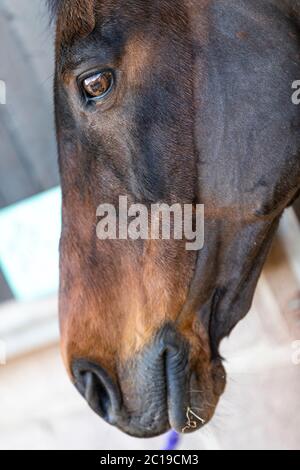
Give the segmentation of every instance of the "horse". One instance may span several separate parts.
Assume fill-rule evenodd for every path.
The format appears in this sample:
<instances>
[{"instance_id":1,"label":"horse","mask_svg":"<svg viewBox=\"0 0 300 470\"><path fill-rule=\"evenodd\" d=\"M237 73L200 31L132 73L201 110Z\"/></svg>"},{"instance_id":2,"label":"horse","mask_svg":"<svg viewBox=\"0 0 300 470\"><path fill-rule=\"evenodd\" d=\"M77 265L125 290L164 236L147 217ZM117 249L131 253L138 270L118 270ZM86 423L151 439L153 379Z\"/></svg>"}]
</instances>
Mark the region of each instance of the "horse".
<instances>
[{"instance_id":1,"label":"horse","mask_svg":"<svg viewBox=\"0 0 300 470\"><path fill-rule=\"evenodd\" d=\"M284 210L296 200L300 190L300 108L293 102L294 84L300 77L300 0L140 0L50 0L51 15L55 23L55 110L62 193L62 232L60 244L60 280L59 307L62 357L71 380L93 411L111 425L132 436L143 438L157 436L172 428L181 433L198 430L211 420L226 386L226 372L220 352L220 343L246 315L251 306L256 286ZM117 206L120 195L148 207L154 203L205 205L205 241L202 250L186 250L184 239L99 239L96 234L98 204Z\"/></svg>"}]
</instances>

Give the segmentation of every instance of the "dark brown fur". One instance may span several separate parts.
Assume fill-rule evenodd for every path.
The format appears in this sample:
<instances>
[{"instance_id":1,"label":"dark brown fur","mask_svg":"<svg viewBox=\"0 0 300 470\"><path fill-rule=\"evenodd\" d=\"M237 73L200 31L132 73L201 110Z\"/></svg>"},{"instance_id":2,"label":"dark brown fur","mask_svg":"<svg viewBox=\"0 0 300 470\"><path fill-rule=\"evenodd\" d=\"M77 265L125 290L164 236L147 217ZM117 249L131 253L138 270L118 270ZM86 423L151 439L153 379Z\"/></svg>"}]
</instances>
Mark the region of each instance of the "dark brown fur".
<instances>
[{"instance_id":1,"label":"dark brown fur","mask_svg":"<svg viewBox=\"0 0 300 470\"><path fill-rule=\"evenodd\" d=\"M193 389L199 390L198 395L190 395L190 405L200 409L201 417L209 421L225 385L225 374L219 354L220 342L249 310L257 281L283 210L295 197L300 185L299 138L299 111L291 102L290 81L300 78L299 45L299 31L289 4L278 1L163 0L97 1L62 1L51 2L57 15L57 45L55 90L58 137L63 196L63 227L61 243L61 268L60 313L63 357L71 377L74 361L83 358L103 367L119 389L123 403L117 426L127 432L139 436L151 436L162 432L176 423L165 397L165 384L154 387L155 377L145 376L147 370L157 369L153 351L160 341L162 331L169 342L174 338L189 348L187 374ZM206 210L206 241L204 249L198 253L185 251L185 241L99 241L96 236L96 208L103 202L117 205L119 195L127 195L130 202L204 203ZM78 75L94 67L98 69L109 67L117 72L116 88L108 98L92 110L83 105L78 92Z\"/></svg>"}]
</instances>

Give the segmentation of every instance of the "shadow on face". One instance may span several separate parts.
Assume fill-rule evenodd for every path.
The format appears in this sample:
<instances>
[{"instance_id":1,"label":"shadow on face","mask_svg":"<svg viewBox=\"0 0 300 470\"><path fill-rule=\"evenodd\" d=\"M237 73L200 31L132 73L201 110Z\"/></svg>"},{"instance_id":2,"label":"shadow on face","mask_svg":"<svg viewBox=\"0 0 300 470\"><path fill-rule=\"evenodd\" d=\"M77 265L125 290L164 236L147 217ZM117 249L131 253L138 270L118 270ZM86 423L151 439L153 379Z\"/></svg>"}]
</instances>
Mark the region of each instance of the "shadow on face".
<instances>
[{"instance_id":1,"label":"shadow on face","mask_svg":"<svg viewBox=\"0 0 300 470\"><path fill-rule=\"evenodd\" d=\"M198 429L210 420L225 386L225 373L218 352L220 341L249 310L257 280L268 252L281 212L295 191L295 184L286 189L280 187L281 175L289 170L278 160L278 174L269 174L264 178L243 152L247 146L236 147L236 139L230 133L230 125L217 126L215 140L209 137L211 124L217 122L225 108L221 99L215 100L207 84L203 52L208 45L207 10L210 1L193 2L171 1L129 1L121 9L121 1L86 3L85 8L76 0L71 7L67 1L58 12L55 95L57 127L63 196L63 228L61 242L60 318L63 356L72 381L95 412L109 423L134 436L149 437L163 433L171 427L180 432L190 432ZM186 240L98 240L97 235L97 209L100 204L118 205L119 195L127 196L129 204L141 203L148 207L153 203L188 204L205 203L207 207L207 241L201 253L186 250ZM221 131L224 147L215 152L215 143ZM215 84L218 68L212 59L211 76ZM282 123L279 119L272 124L274 136ZM244 118L241 134L247 137L248 127ZM228 66L220 56L220 66L224 75ZM209 111L203 112L202 102L210 103ZM261 73L270 74L273 68L266 66ZM224 95L231 98L231 86ZM241 47L237 36L235 48Z\"/></svg>"},{"instance_id":2,"label":"shadow on face","mask_svg":"<svg viewBox=\"0 0 300 470\"><path fill-rule=\"evenodd\" d=\"M56 85L56 103L63 195L63 229L61 243L61 275L60 310L63 354L70 374L77 388L94 410L107 421L130 434L141 437L159 435L171 426L181 432L195 430L209 420L224 386L224 372L218 358L212 358L207 334L194 315L180 324L178 320L189 290L197 258L196 252L187 252L184 240L154 241L98 240L96 234L96 211L100 203L117 204L118 195L126 195L130 203L142 203L148 206L156 202L195 204L196 164L194 144L193 97L193 82L191 78L192 50L189 34L187 12L180 2L151 6L141 2L128 2L126 11L121 14L117 2L110 2L111 6L100 9L89 35L79 39L72 29L79 24L59 26L63 18L58 19L58 59Z\"/></svg>"},{"instance_id":3,"label":"shadow on face","mask_svg":"<svg viewBox=\"0 0 300 470\"><path fill-rule=\"evenodd\" d=\"M68 231L64 229L61 245L61 282L60 305L62 348L65 362L76 387L94 411L109 423L132 435L140 437L151 437L162 433L172 427L180 432L194 431L210 420L225 385L225 372L218 356L212 357L208 334L194 312L181 317L182 308L188 295L189 286L194 271L195 253L187 254L182 242L160 241L137 242L121 241L96 241L93 250L91 240L85 245L81 237L77 245L71 244Z\"/></svg>"}]
</instances>

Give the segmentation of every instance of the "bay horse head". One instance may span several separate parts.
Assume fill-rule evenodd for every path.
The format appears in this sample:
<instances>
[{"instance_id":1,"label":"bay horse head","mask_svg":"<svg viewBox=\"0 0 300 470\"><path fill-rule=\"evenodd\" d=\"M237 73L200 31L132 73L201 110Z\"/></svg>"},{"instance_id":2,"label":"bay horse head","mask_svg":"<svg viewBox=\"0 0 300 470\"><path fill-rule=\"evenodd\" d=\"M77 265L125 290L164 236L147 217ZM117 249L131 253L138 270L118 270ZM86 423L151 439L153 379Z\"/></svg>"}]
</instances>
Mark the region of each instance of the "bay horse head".
<instances>
[{"instance_id":1,"label":"bay horse head","mask_svg":"<svg viewBox=\"0 0 300 470\"><path fill-rule=\"evenodd\" d=\"M300 108L292 102L292 83L300 78L298 2L275 0L128 0L51 0L51 5L56 18L56 53L55 96L57 131L63 200L63 225L61 241L60 323L63 356L70 378L94 411L108 422L131 435L142 437L156 436L172 427L180 432L198 429L211 419L227 381L219 351L220 342L249 311L257 282L282 213L300 190ZM202 251L187 251L184 240L98 239L97 234L97 209L100 204L118 205L119 196L127 196L129 203L156 204L205 204L205 242Z\"/></svg>"}]
</instances>

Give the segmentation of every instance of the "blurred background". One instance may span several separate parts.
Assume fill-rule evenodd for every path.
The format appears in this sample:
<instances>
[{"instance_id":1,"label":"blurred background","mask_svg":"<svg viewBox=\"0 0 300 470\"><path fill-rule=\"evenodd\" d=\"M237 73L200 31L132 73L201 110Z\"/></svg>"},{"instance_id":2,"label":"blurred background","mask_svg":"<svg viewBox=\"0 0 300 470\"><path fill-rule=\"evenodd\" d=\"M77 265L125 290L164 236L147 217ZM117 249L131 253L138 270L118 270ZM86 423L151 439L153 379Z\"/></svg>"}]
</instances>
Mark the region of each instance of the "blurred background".
<instances>
[{"instance_id":1,"label":"blurred background","mask_svg":"<svg viewBox=\"0 0 300 470\"><path fill-rule=\"evenodd\" d=\"M53 32L50 27L44 0L0 0L0 173L0 449L161 449L164 445L164 437L148 440L137 440L124 435L105 424L91 412L69 382L61 362L58 341L57 298L58 276L58 243L60 228L60 194L57 162L52 99L53 65ZM180 449L300 449L300 226L300 202L287 211L259 284L252 311L222 346L229 377L227 389L213 422L197 434L182 437Z\"/></svg>"}]
</instances>

